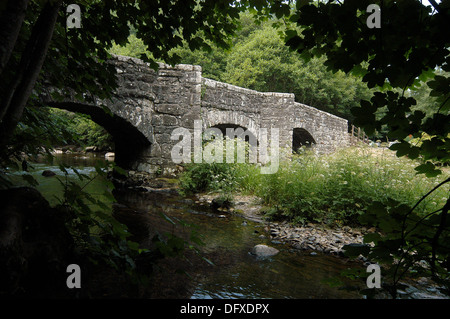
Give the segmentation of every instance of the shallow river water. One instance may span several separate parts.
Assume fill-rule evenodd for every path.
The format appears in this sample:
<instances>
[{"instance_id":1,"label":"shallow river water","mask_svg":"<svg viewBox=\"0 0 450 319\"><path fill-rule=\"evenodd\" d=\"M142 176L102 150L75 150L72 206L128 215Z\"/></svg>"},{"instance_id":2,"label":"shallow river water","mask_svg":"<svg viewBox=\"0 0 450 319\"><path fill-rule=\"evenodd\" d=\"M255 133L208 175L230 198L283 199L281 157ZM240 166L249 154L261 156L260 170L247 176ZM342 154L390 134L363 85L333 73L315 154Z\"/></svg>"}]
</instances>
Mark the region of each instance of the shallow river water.
<instances>
[{"instance_id":1,"label":"shallow river water","mask_svg":"<svg viewBox=\"0 0 450 319\"><path fill-rule=\"evenodd\" d=\"M248 220L238 215L215 212L206 207L195 204L193 200L167 191L143 192L135 190L115 192L116 201L120 205L115 205L116 214L126 220L135 218L129 212L138 213L139 219L134 221L140 229L146 229L139 239L143 246L147 245L156 232L179 232L188 234L194 229L205 245L199 247L201 252L214 266L199 258L193 259L200 265L190 264L188 286L180 296L170 294L170 297L185 297L198 298L361 298L355 287L363 288L360 282L346 280L340 277L340 272L356 265L343 258L322 254L310 255L310 252L297 252L282 244L271 242L263 224ZM40 184L38 188L53 205L62 194L62 187L56 178L65 179L64 174L58 170L57 162L61 162L72 165L85 174L94 173L93 162L98 158L94 156L87 157L59 155L54 164L36 163L30 170ZM276 248L280 251L276 256L260 260L249 252L256 244L266 244ZM85 189L100 197L107 188L101 179L92 181ZM333 287L325 282L337 276L345 282L345 287ZM54 177L44 177L40 174L45 170L51 170L58 174ZM161 216L162 212L178 225L173 225ZM196 226L191 227L180 225L178 221ZM77 179L73 172L69 178ZM160 297L168 297L162 291Z\"/></svg>"}]
</instances>

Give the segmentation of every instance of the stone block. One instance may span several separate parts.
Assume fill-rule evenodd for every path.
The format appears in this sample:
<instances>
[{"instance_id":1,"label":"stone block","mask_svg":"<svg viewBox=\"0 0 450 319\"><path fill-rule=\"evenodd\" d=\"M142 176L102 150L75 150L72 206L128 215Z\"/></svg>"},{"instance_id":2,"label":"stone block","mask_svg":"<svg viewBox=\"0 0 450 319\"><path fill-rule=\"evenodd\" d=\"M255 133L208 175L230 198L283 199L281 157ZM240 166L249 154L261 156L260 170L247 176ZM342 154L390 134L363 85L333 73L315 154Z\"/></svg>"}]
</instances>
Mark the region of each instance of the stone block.
<instances>
[{"instance_id":1,"label":"stone block","mask_svg":"<svg viewBox=\"0 0 450 319\"><path fill-rule=\"evenodd\" d=\"M151 124L155 126L160 125L164 124L163 123L162 116L160 115L153 114L152 117Z\"/></svg>"},{"instance_id":2,"label":"stone block","mask_svg":"<svg viewBox=\"0 0 450 319\"><path fill-rule=\"evenodd\" d=\"M178 122L177 118L171 115L164 114L163 116L162 114L163 124L163 125L170 126L176 126Z\"/></svg>"},{"instance_id":3,"label":"stone block","mask_svg":"<svg viewBox=\"0 0 450 319\"><path fill-rule=\"evenodd\" d=\"M180 115L186 112L186 110L182 108L179 104L156 104L155 106L155 110L160 113L170 114L173 115Z\"/></svg>"}]
</instances>

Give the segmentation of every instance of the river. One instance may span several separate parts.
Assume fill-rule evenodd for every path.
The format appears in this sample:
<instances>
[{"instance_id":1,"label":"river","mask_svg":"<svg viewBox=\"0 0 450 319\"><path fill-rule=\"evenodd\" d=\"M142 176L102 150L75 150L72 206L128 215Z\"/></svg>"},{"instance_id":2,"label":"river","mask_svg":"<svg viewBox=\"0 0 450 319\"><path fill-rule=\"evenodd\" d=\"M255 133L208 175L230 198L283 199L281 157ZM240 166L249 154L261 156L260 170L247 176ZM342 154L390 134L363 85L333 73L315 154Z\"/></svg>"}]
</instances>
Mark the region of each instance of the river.
<instances>
[{"instance_id":1,"label":"river","mask_svg":"<svg viewBox=\"0 0 450 319\"><path fill-rule=\"evenodd\" d=\"M340 277L340 272L356 265L343 258L322 254L312 255L308 252L297 252L280 243L273 243L264 228L263 224L246 219L239 215L214 212L210 208L197 204L190 198L185 198L168 191L146 192L134 190L122 190L114 193L117 203L113 205L116 214L124 219L133 218L129 212L138 212L139 216L138 224L148 230L139 236L139 241L143 247L149 244L153 235L157 232L182 232L189 233L194 229L204 244L200 248L200 255L206 257L213 265L200 258L183 259L174 270L175 277L163 272L168 277L161 279L163 283L152 296L156 298L331 298L362 298L354 288L363 288L361 282L351 281ZM105 160L93 154L86 156L79 156L62 154L55 157L55 163L49 164L44 162L31 164L30 172L39 183L38 188L51 204L56 204L61 197L63 188L56 178L65 179L64 174L58 170L58 162L74 166L81 174L95 174L94 164L95 160ZM259 260L249 252L256 244L266 244L276 248L280 251L276 256ZM84 189L96 196L101 196L109 188L104 180L96 179ZM332 286L324 282L337 276L345 282L345 288ZM195 225L191 227L170 224L160 214L165 214L169 219ZM50 170L58 174L52 177L42 177L43 170ZM75 173L69 170L69 179L77 180ZM186 274L178 274L185 264Z\"/></svg>"}]
</instances>

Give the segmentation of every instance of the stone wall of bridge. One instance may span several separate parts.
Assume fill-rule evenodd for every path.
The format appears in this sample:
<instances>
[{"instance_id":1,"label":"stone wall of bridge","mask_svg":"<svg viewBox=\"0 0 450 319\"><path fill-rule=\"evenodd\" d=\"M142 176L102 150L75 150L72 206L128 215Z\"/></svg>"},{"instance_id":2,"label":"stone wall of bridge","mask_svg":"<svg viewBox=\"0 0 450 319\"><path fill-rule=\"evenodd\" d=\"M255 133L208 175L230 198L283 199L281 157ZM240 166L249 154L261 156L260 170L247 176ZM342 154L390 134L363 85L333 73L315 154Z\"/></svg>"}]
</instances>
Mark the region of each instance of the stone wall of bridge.
<instances>
[{"instance_id":1,"label":"stone wall of bridge","mask_svg":"<svg viewBox=\"0 0 450 319\"><path fill-rule=\"evenodd\" d=\"M302 128L309 132L315 141L313 148L317 153L329 153L340 147L348 146L348 124L347 120L309 106L295 102L295 95L290 93L260 92L208 79L202 77L202 116L206 127L215 126L219 124L235 124L248 129L257 136L260 128L279 128L280 136L280 147L292 148L293 132L294 128Z\"/></svg>"},{"instance_id":2,"label":"stone wall of bridge","mask_svg":"<svg viewBox=\"0 0 450 319\"><path fill-rule=\"evenodd\" d=\"M312 107L295 102L295 94L285 93L259 92L204 78L200 66L188 65L171 66L160 63L158 71L153 70L144 62L135 58L117 56L111 61L116 67L119 86L110 100L87 103L69 98L65 101L52 101L48 94L43 100L49 105L88 114L111 133L116 143L116 158L120 159L119 165L137 171L170 173L175 167L171 157L171 150L178 141L171 140L171 135L174 129L182 127L193 133L195 120L201 120L204 128L222 126L240 127L247 129L258 138L260 128L278 128L280 135L280 147L292 148L294 144L301 145L304 141L299 144L293 141L297 138L305 138L312 143L312 149L319 153L331 152L348 144L348 125L346 120ZM102 104L111 110L112 116L103 111Z\"/></svg>"}]
</instances>

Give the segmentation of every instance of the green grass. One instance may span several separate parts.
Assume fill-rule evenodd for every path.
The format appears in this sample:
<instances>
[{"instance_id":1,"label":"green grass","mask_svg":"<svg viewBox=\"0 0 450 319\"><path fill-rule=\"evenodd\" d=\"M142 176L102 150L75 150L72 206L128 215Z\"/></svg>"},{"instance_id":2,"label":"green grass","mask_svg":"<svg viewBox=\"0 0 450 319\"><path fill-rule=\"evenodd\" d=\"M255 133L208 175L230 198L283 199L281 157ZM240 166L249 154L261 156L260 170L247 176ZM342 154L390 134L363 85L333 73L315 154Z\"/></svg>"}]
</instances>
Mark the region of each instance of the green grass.
<instances>
[{"instance_id":1,"label":"green grass","mask_svg":"<svg viewBox=\"0 0 450 319\"><path fill-rule=\"evenodd\" d=\"M310 154L281 156L278 173L262 176L259 165L243 164L190 164L181 178L181 187L187 192L210 191L236 192L255 195L261 197L268 208L267 213L271 218L286 219L295 223L316 222L334 224L358 224L357 218L366 211L367 207L374 201L385 203L392 199L412 206L425 194L448 176L448 171L434 178L428 178L423 175L417 175L414 169L419 163L405 158L397 158L392 151L364 147L344 149L329 155L317 156ZM417 213L431 212L443 206L449 195L449 186L445 185L436 191L417 207Z\"/></svg>"}]
</instances>

